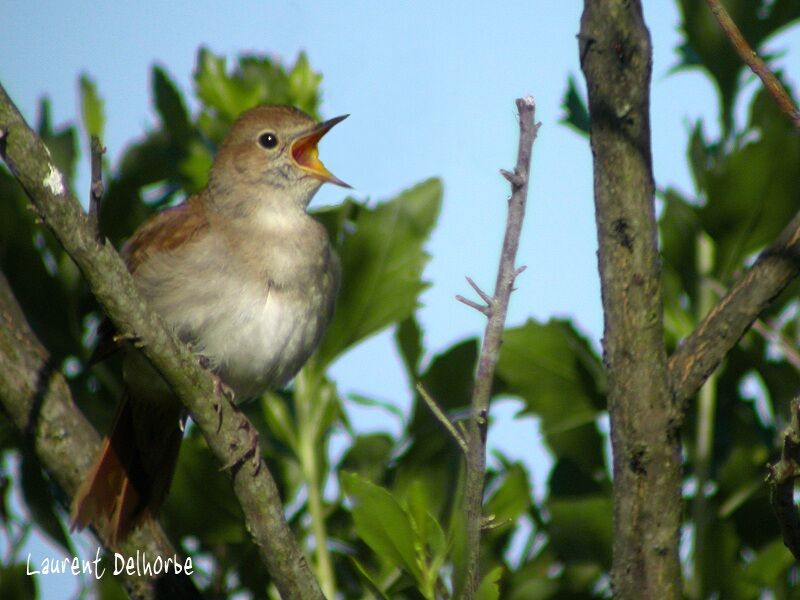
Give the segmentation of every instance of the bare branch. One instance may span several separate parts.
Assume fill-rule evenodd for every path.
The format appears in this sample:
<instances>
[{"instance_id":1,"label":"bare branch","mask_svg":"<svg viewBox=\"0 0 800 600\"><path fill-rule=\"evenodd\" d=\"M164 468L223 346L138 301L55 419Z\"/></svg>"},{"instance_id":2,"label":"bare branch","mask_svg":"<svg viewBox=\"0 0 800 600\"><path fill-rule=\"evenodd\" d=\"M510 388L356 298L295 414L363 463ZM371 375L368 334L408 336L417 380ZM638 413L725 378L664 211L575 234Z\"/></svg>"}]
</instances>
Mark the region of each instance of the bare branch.
<instances>
[{"instance_id":1,"label":"bare branch","mask_svg":"<svg viewBox=\"0 0 800 600\"><path fill-rule=\"evenodd\" d=\"M681 344L669 359L669 371L675 404L675 420L678 425L685 415L686 404L761 313L797 276L800 271L800 212L798 212L773 243L763 251L753 266L745 272L689 336Z\"/></svg>"},{"instance_id":2,"label":"bare branch","mask_svg":"<svg viewBox=\"0 0 800 600\"><path fill-rule=\"evenodd\" d=\"M63 176L50 159L44 144L28 126L0 85L0 128L9 130L2 156L45 222L84 274L93 292L118 331L141 342L143 352L173 389L188 410L220 464L230 464L251 442L249 434L253 427L242 412L224 398L210 373L201 367L197 358L165 325L161 318L148 310L122 260L110 244L98 242L79 203L68 191ZM232 470L233 488L245 516L246 524L282 597L321 600L323 596L305 557L286 522L278 490L267 466L263 464L256 474L241 468Z\"/></svg>"},{"instance_id":3,"label":"bare branch","mask_svg":"<svg viewBox=\"0 0 800 600\"><path fill-rule=\"evenodd\" d=\"M468 450L466 441L435 401L425 389L421 382L418 382L415 387L435 417L445 428L450 434L465 454L467 454Z\"/></svg>"},{"instance_id":4,"label":"bare branch","mask_svg":"<svg viewBox=\"0 0 800 600\"><path fill-rule=\"evenodd\" d=\"M765 63L751 47L727 11L719 0L706 0L709 7L737 53L741 58L760 79L779 107L790 119L796 128L800 128L800 111L794 104L787 91Z\"/></svg>"},{"instance_id":5,"label":"bare branch","mask_svg":"<svg viewBox=\"0 0 800 600\"><path fill-rule=\"evenodd\" d=\"M48 353L29 326L4 275L0 271L0 409L21 435L29 439L39 461L51 478L70 498L74 495L100 447L99 437L74 403L67 382L52 361ZM169 571L158 578L147 578L128 575L124 572L120 575L127 591L134 599L155 599L161 591L164 597L180 599L199 598L200 594L188 576ZM164 558L174 558L176 552L159 526L138 528L121 546L112 547L107 539L102 541L105 547L127 556L135 555L137 551Z\"/></svg>"},{"instance_id":6,"label":"bare branch","mask_svg":"<svg viewBox=\"0 0 800 600\"><path fill-rule=\"evenodd\" d=\"M512 193L509 203L507 222L494 294L491 299L468 278L469 283L489 305L490 312L484 335L471 402L471 416L468 425L467 477L465 495L465 519L467 530L466 553L466 579L462 597L469 600L475 597L480 583L479 561L482 517L482 506L486 460L485 452L490 392L501 343L510 296L518 270L514 266L523 222L527 197L532 149L540 124L535 123L535 102L531 96L516 100L519 116L520 133L516 166L511 181Z\"/></svg>"}]
</instances>

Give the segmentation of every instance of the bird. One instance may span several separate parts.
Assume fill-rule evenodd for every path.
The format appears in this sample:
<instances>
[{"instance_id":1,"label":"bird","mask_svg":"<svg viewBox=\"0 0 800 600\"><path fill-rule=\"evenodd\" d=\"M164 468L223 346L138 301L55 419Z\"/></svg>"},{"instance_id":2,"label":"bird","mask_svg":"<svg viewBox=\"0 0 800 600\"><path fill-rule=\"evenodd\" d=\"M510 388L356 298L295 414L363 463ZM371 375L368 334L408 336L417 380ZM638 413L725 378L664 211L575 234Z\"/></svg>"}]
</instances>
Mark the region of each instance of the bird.
<instances>
[{"instance_id":1,"label":"bird","mask_svg":"<svg viewBox=\"0 0 800 600\"><path fill-rule=\"evenodd\" d=\"M306 211L311 200L323 183L351 187L331 173L319 159L317 142L348 114L319 123L303 111L290 106L258 106L243 113L231 126L211 166L206 188L179 204L154 215L136 230L121 253L141 295L235 397L237 402L286 385L313 353L331 319L340 282L341 266L324 227ZM176 395L134 344L119 341L110 325L104 327L95 355L104 355L122 345L125 390L110 433L104 440L98 457L72 500L70 525L72 530L93 526L115 546L148 519L155 519L167 494L177 461L186 413Z\"/></svg>"}]
</instances>

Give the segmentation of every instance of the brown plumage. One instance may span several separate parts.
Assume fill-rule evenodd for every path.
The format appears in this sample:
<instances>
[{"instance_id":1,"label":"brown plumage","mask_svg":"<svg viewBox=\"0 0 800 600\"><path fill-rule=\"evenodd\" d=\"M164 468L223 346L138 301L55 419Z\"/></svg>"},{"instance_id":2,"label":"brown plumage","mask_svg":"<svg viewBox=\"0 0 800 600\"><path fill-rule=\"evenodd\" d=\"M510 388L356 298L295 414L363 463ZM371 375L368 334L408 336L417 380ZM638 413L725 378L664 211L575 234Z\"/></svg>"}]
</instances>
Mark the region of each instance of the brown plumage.
<instances>
[{"instance_id":1,"label":"brown plumage","mask_svg":"<svg viewBox=\"0 0 800 600\"><path fill-rule=\"evenodd\" d=\"M323 227L306 213L307 204L324 181L347 186L330 173L317 158L317 142L342 117L319 124L295 108L267 106L246 111L232 126L213 164L206 189L179 205L153 216L136 231L122 251L137 286L149 303L194 351L201 354L240 401L288 383L315 349L331 317L339 280L339 265ZM156 515L167 493L177 460L182 433L183 408L164 381L138 350L126 345L123 370L126 389L111 435L104 441L100 456L72 502L72 528L94 525L115 544L141 522ZM108 327L98 352L107 352L115 345Z\"/></svg>"}]
</instances>

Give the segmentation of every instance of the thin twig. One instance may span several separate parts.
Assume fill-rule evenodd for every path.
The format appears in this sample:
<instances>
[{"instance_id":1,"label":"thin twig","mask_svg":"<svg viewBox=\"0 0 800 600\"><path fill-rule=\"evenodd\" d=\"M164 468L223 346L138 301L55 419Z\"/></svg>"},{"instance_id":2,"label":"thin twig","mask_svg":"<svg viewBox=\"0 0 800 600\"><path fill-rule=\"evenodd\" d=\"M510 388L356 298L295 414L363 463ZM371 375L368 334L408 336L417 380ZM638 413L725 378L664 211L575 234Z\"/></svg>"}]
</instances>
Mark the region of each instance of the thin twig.
<instances>
[{"instance_id":1,"label":"thin twig","mask_svg":"<svg viewBox=\"0 0 800 600\"><path fill-rule=\"evenodd\" d=\"M482 305L475 302L460 295L455 296L456 300L482 313L487 317L491 316L495 299L485 292L467 275L466 279L469 284L487 305Z\"/></svg>"},{"instance_id":2,"label":"thin twig","mask_svg":"<svg viewBox=\"0 0 800 600\"><path fill-rule=\"evenodd\" d=\"M482 299L486 302L489 307L494 303L495 299L482 290L474 281L474 280L467 276L466 279L470 285Z\"/></svg>"},{"instance_id":3,"label":"thin twig","mask_svg":"<svg viewBox=\"0 0 800 600\"><path fill-rule=\"evenodd\" d=\"M778 345L783 353L788 363L792 365L796 370L800 371L800 353L797 352L783 334L760 319L753 323L752 328L765 339Z\"/></svg>"},{"instance_id":4,"label":"thin twig","mask_svg":"<svg viewBox=\"0 0 800 600\"><path fill-rule=\"evenodd\" d=\"M790 550L796 559L800 561L800 514L794 501L794 494L795 482L800 474L800 400L796 399L792 403L792 416L790 424L784 432L784 441L781 458L777 463L770 465L767 480L770 487L770 500L772 507L780 526L785 546Z\"/></svg>"},{"instance_id":5,"label":"thin twig","mask_svg":"<svg viewBox=\"0 0 800 600\"><path fill-rule=\"evenodd\" d=\"M91 136L90 148L91 150L91 174L90 197L88 216L89 226L92 229L97 240L101 239L99 228L99 216L100 206L104 192L104 186L102 178L102 155L106 152L106 148L102 145L98 137Z\"/></svg>"},{"instance_id":6,"label":"thin twig","mask_svg":"<svg viewBox=\"0 0 800 600\"><path fill-rule=\"evenodd\" d=\"M465 518L467 531L466 550L466 574L462 598L469 600L475 598L480 584L480 571L479 567L483 493L486 462L486 438L490 395L510 298L516 276L520 271L515 266L516 257L526 205L532 149L540 124L535 122L535 101L529 96L516 100L519 116L520 133L516 166L513 173L502 173L511 183L512 189L503 244L494 295L490 298L468 279L473 288L489 304L487 308L490 312L485 330L471 402L471 417L467 427L468 437L467 468L465 498Z\"/></svg>"},{"instance_id":7,"label":"thin twig","mask_svg":"<svg viewBox=\"0 0 800 600\"><path fill-rule=\"evenodd\" d=\"M465 296L457 295L454 298L458 301L474 309L488 317L491 313L491 308L488 306L480 304L464 297Z\"/></svg>"},{"instance_id":8,"label":"thin twig","mask_svg":"<svg viewBox=\"0 0 800 600\"><path fill-rule=\"evenodd\" d=\"M772 95L779 107L790 119L795 127L800 129L800 111L794 104L785 88L765 63L752 48L744 37L736 24L719 0L706 0L709 7L740 57L761 80L768 92Z\"/></svg>"},{"instance_id":9,"label":"thin twig","mask_svg":"<svg viewBox=\"0 0 800 600\"><path fill-rule=\"evenodd\" d=\"M459 432L435 401L425 389L421 382L418 382L415 387L433 414L445 428L466 455L468 451L467 443L465 439Z\"/></svg>"}]
</instances>

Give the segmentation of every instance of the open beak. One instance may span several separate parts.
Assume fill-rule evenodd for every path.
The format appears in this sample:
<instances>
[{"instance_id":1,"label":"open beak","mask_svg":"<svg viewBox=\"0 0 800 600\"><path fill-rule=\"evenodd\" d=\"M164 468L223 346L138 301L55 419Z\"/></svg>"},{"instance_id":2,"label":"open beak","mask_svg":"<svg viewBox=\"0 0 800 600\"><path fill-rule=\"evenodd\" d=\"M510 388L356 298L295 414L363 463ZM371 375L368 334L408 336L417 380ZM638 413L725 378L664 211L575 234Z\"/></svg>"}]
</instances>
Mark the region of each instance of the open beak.
<instances>
[{"instance_id":1,"label":"open beak","mask_svg":"<svg viewBox=\"0 0 800 600\"><path fill-rule=\"evenodd\" d=\"M318 150L317 145L319 141L332 127L350 115L344 115L326 121L315 126L309 131L298 136L291 144L291 155L297 165L302 169L321 180L347 188L352 187L330 173L318 157Z\"/></svg>"}]
</instances>

